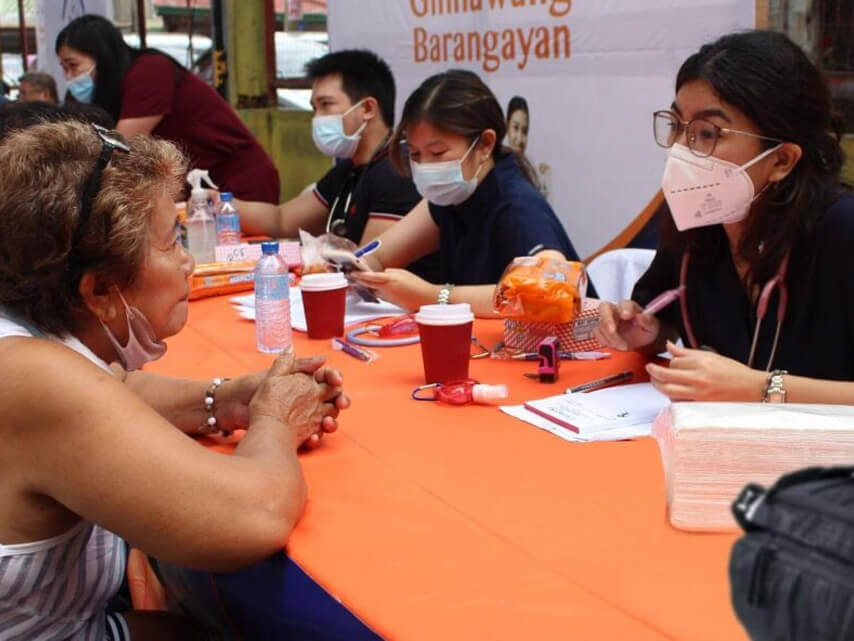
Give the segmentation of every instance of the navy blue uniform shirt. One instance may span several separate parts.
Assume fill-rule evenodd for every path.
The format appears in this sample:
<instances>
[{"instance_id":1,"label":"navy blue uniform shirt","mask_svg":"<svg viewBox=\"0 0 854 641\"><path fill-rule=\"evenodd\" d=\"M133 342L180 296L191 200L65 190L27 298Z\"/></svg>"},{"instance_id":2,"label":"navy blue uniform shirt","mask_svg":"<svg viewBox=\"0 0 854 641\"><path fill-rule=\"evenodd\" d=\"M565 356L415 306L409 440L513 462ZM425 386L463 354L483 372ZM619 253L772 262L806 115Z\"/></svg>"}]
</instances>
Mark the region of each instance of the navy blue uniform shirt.
<instances>
[{"instance_id":1,"label":"navy blue uniform shirt","mask_svg":"<svg viewBox=\"0 0 854 641\"><path fill-rule=\"evenodd\" d=\"M813 236L794 245L787 274L789 297L776 357L770 369L785 369L791 374L823 379L854 380L854 194L847 193L838 198L822 217ZM721 241L717 250L705 260L691 259L686 281L688 314L698 343L746 364L756 324L756 307L749 299L735 269L724 233L720 227ZM642 307L662 291L678 286L681 260L681 252L659 249L648 271L637 282L632 298ZM779 298L776 292L771 298L760 332L753 368L765 370L770 355L777 319L777 305ZM671 322L685 338L680 306L677 302L658 314L658 318Z\"/></svg>"},{"instance_id":2,"label":"navy blue uniform shirt","mask_svg":"<svg viewBox=\"0 0 854 641\"><path fill-rule=\"evenodd\" d=\"M550 206L541 194L522 174L514 156L509 154L499 160L468 200L456 206L441 206L429 203L430 213L440 232L440 263L441 281L461 285L496 284L504 270L515 257L527 255L535 247L560 251L568 260L577 261L578 257L563 227Z\"/></svg>"}]
</instances>

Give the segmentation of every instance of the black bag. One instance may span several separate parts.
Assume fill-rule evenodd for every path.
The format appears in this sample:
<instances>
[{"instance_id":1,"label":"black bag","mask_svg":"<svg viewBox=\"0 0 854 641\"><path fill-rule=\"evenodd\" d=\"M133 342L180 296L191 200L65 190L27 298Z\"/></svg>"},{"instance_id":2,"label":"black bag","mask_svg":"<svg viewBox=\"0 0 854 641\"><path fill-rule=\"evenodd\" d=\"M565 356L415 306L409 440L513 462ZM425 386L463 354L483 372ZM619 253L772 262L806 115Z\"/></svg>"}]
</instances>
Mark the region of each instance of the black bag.
<instances>
[{"instance_id":1,"label":"black bag","mask_svg":"<svg viewBox=\"0 0 854 641\"><path fill-rule=\"evenodd\" d=\"M733 606L738 617L753 641L854 641L854 467L810 468L783 476L769 490L754 484L745 487L732 506L734 516L747 533L733 546L729 567Z\"/></svg>"}]
</instances>

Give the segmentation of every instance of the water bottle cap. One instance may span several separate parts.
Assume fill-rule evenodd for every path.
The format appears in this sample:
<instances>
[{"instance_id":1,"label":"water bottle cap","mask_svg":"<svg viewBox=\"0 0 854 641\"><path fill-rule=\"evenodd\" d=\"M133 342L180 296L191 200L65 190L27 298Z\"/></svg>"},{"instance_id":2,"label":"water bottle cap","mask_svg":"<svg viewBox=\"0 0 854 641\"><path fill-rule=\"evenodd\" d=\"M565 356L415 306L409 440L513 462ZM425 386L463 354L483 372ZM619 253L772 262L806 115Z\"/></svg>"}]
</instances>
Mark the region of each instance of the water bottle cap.
<instances>
[{"instance_id":1,"label":"water bottle cap","mask_svg":"<svg viewBox=\"0 0 854 641\"><path fill-rule=\"evenodd\" d=\"M274 255L279 253L279 245L278 241L263 241L262 244L262 253L265 255Z\"/></svg>"},{"instance_id":2,"label":"water bottle cap","mask_svg":"<svg viewBox=\"0 0 854 641\"><path fill-rule=\"evenodd\" d=\"M222 192L220 195L220 200L223 202L231 202L233 199L233 194L230 192Z\"/></svg>"}]
</instances>

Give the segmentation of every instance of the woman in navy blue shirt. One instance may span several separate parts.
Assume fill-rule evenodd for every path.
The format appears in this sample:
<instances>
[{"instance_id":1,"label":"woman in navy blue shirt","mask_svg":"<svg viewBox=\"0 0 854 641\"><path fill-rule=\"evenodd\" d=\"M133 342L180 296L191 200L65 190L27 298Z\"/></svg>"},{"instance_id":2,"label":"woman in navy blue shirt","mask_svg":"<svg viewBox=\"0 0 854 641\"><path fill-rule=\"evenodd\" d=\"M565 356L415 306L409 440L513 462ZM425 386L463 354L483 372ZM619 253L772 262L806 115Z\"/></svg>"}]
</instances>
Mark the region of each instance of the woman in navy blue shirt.
<instances>
[{"instance_id":1,"label":"woman in navy blue shirt","mask_svg":"<svg viewBox=\"0 0 854 641\"><path fill-rule=\"evenodd\" d=\"M383 244L366 259L376 271L356 275L361 282L377 290L380 297L410 309L444 300L469 303L477 315L491 315L493 289L505 268L518 256L548 253L557 258L578 261L578 256L554 211L524 173L513 152L499 145L506 135L506 123L498 100L475 73L453 69L430 77L409 97L391 143L392 160L401 171L410 171L423 201L399 223L378 238ZM432 284L399 267L438 249L440 256L442 283ZM404 138L409 150L408 164L401 148Z\"/></svg>"},{"instance_id":2,"label":"woman in navy blue shirt","mask_svg":"<svg viewBox=\"0 0 854 641\"><path fill-rule=\"evenodd\" d=\"M671 149L661 183L672 217L652 265L636 286L631 301L601 304L599 332L603 341L614 348L659 351L666 346L673 356L670 366L647 365L654 385L673 400L851 403L854 396L854 198L839 182L844 156L840 144L841 120L834 114L826 81L804 52L782 34L758 31L727 35L703 47L685 61L676 78L676 96L670 108L654 113L656 143ZM678 301L653 313L645 307L667 290L680 292ZM680 336L688 348L672 344Z\"/></svg>"}]
</instances>

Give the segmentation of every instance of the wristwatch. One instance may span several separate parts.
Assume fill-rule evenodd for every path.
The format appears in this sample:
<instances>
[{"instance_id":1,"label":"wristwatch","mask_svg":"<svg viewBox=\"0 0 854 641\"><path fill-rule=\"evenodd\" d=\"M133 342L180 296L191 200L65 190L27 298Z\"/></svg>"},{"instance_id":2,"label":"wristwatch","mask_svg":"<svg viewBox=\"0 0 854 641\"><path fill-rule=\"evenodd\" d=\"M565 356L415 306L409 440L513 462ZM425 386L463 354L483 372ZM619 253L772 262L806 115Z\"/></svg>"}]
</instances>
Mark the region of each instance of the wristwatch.
<instances>
[{"instance_id":1,"label":"wristwatch","mask_svg":"<svg viewBox=\"0 0 854 641\"><path fill-rule=\"evenodd\" d=\"M437 303L441 305L445 305L449 303L451 291L455 285L451 284L445 284L439 291L437 299Z\"/></svg>"},{"instance_id":2,"label":"wristwatch","mask_svg":"<svg viewBox=\"0 0 854 641\"><path fill-rule=\"evenodd\" d=\"M773 370L768 376L764 390L762 401L773 403L782 403L786 402L787 393L784 386L784 375L789 373L785 370Z\"/></svg>"}]
</instances>

